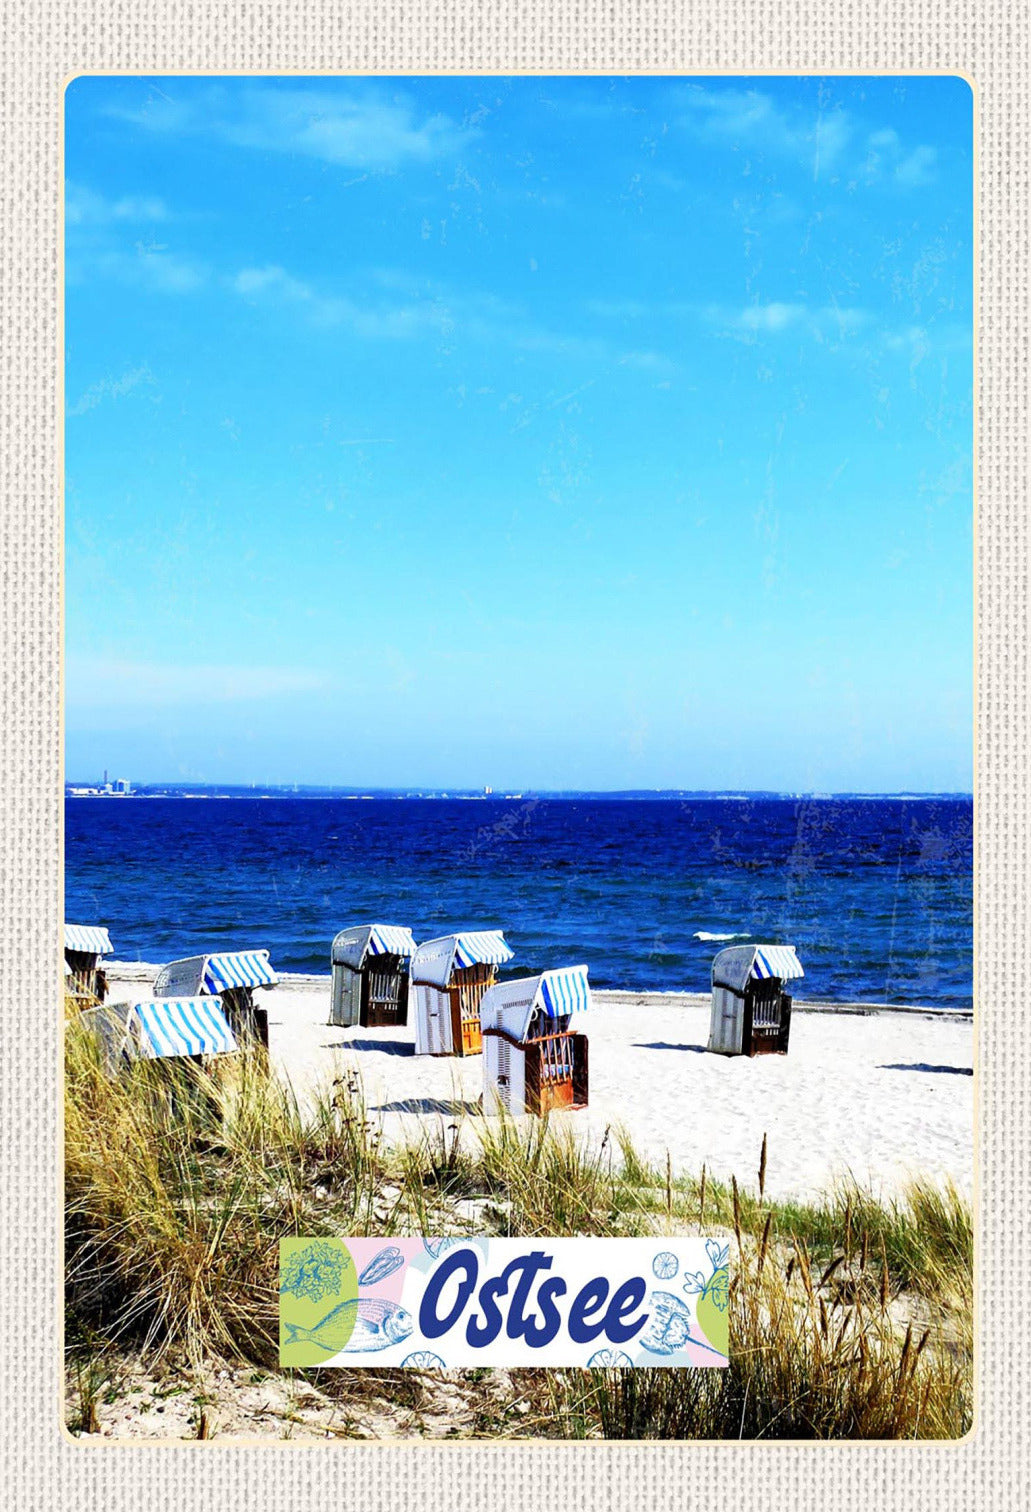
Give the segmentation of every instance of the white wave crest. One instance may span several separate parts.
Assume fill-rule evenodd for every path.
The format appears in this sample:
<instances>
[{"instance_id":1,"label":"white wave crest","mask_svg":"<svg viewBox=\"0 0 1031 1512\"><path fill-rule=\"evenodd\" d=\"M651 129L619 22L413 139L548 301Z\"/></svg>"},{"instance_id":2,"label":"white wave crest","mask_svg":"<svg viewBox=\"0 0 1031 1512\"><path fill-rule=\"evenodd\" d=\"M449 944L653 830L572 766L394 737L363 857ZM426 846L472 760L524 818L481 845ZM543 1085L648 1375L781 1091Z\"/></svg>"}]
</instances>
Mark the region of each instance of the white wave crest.
<instances>
[{"instance_id":1,"label":"white wave crest","mask_svg":"<svg viewBox=\"0 0 1031 1512\"><path fill-rule=\"evenodd\" d=\"M703 931L694 932L693 938L703 941L710 942L720 942L735 939L742 939L749 938L748 932L726 933L722 933Z\"/></svg>"}]
</instances>

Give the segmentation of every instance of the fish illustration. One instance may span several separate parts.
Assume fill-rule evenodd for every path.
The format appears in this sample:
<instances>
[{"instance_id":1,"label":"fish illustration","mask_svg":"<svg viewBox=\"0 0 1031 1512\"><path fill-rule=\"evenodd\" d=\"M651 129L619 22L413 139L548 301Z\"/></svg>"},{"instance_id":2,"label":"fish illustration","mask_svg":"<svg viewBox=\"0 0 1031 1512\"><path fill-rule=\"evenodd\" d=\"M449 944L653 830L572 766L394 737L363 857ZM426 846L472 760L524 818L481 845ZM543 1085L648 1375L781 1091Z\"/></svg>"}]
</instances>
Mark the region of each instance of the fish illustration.
<instances>
[{"instance_id":1,"label":"fish illustration","mask_svg":"<svg viewBox=\"0 0 1031 1512\"><path fill-rule=\"evenodd\" d=\"M366 1298L342 1302L310 1329L284 1322L284 1328L289 1336L283 1345L310 1343L332 1355L342 1351L353 1352L377 1351L405 1341L414 1331L413 1319L407 1310L391 1302Z\"/></svg>"},{"instance_id":2,"label":"fish illustration","mask_svg":"<svg viewBox=\"0 0 1031 1512\"><path fill-rule=\"evenodd\" d=\"M358 1278L359 1285L373 1285L393 1274L405 1263L401 1250L395 1246L389 1246L378 1252L362 1271Z\"/></svg>"},{"instance_id":3,"label":"fish illustration","mask_svg":"<svg viewBox=\"0 0 1031 1512\"><path fill-rule=\"evenodd\" d=\"M692 1316L690 1309L676 1297L667 1292L659 1291L651 1293L650 1301L652 1310L647 1324L640 1336L640 1344L650 1352L663 1355L674 1354L689 1344L722 1355L722 1351L715 1349L691 1330Z\"/></svg>"}]
</instances>

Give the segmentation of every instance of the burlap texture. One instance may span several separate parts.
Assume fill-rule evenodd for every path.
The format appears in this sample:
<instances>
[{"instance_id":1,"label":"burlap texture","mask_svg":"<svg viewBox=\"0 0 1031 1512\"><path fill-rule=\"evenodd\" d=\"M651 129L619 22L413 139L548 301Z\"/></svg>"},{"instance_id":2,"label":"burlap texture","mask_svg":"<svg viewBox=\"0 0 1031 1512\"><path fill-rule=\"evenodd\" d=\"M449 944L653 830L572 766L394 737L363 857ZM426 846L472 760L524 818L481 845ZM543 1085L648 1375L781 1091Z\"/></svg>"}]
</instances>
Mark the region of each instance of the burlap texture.
<instances>
[{"instance_id":1,"label":"burlap texture","mask_svg":"<svg viewBox=\"0 0 1031 1512\"><path fill-rule=\"evenodd\" d=\"M1020 1509L1031 1505L1027 1274L1029 1112L1024 952L1028 937L1027 670L1029 55L1026 8L996 0L857 4L628 0L404 5L263 0L203 4L124 0L44 4L5 4L2 36L2 462L3 761L0 806L4 851L2 927L3 1341L4 1407L0 1501L13 1507L286 1509L305 1505L377 1507L775 1507L841 1512L851 1509ZM59 925L62 915L60 265L58 231L62 86L79 72L297 72L573 72L962 72L976 85L979 146L978 515L978 909L980 1248L979 1283L978 1426L969 1440L953 1446L433 1445L228 1448L213 1444L127 1447L72 1443L59 1428Z\"/></svg>"}]
</instances>

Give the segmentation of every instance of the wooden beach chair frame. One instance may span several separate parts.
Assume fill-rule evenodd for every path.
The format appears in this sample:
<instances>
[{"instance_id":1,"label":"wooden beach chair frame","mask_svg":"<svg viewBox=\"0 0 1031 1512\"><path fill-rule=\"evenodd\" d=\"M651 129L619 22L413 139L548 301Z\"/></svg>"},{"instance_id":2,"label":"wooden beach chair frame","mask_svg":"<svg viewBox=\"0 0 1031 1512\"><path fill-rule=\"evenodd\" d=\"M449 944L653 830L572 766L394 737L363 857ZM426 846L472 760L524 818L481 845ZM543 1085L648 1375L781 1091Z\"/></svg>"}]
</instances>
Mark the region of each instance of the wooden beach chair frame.
<instances>
[{"instance_id":1,"label":"wooden beach chair frame","mask_svg":"<svg viewBox=\"0 0 1031 1512\"><path fill-rule=\"evenodd\" d=\"M73 997L80 1008L90 1008L104 1003L108 988L107 978L101 963L102 957L94 953L65 949L65 957L69 970L65 977L65 988L69 996Z\"/></svg>"},{"instance_id":2,"label":"wooden beach chair frame","mask_svg":"<svg viewBox=\"0 0 1031 1512\"><path fill-rule=\"evenodd\" d=\"M454 968L447 991L450 1000L453 1055L461 1057L478 1054L482 1052L482 1036L480 1018L480 1007L484 994L497 980L497 969L492 965L477 964L466 968Z\"/></svg>"},{"instance_id":3,"label":"wooden beach chair frame","mask_svg":"<svg viewBox=\"0 0 1031 1512\"><path fill-rule=\"evenodd\" d=\"M580 1032L566 1030L534 1036L521 1041L504 1029L489 1027L483 1030L483 1036L495 1038L509 1045L509 1059L514 1052L524 1058L524 1112L541 1116L551 1111L578 1110L588 1106L588 1037ZM508 1075L502 1071L498 1082L507 1083Z\"/></svg>"}]
</instances>

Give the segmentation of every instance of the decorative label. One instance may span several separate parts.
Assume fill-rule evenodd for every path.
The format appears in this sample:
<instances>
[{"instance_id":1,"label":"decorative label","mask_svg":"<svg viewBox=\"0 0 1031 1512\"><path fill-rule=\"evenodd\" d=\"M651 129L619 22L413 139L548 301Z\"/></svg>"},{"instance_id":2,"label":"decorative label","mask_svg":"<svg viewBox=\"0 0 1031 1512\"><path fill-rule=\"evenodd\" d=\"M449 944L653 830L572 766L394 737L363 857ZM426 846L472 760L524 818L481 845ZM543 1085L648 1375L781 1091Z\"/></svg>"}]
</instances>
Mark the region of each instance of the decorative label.
<instances>
[{"instance_id":1,"label":"decorative label","mask_svg":"<svg viewBox=\"0 0 1031 1512\"><path fill-rule=\"evenodd\" d=\"M546 1366L605 1368L726 1366L729 1346L729 1245L724 1239L607 1239L405 1238L292 1239L280 1241L280 1363L285 1367L401 1366L422 1369Z\"/></svg>"}]
</instances>

